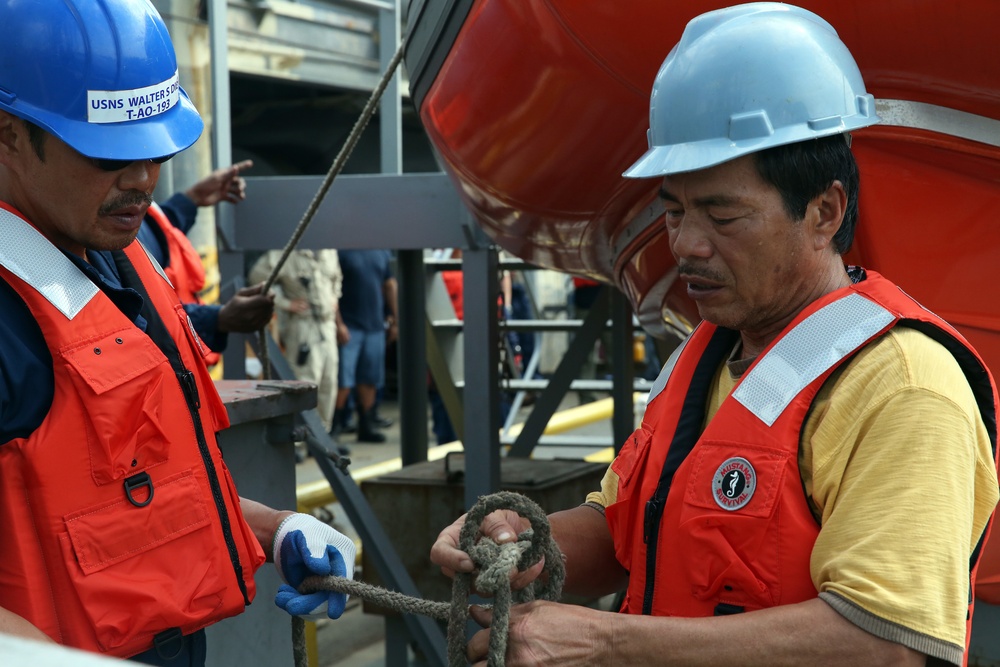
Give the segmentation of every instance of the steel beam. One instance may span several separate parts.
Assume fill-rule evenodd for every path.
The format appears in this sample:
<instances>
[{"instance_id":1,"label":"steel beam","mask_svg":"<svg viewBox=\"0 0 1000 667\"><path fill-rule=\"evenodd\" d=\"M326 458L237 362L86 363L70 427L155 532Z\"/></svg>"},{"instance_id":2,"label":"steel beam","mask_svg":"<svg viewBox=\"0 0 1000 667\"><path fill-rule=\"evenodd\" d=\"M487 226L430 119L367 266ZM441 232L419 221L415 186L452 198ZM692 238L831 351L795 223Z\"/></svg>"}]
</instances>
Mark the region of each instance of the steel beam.
<instances>
[{"instance_id":1,"label":"steel beam","mask_svg":"<svg viewBox=\"0 0 1000 667\"><path fill-rule=\"evenodd\" d=\"M442 173L390 174L344 175L337 177L298 246L305 249L363 249L367 248L418 249L433 247L469 247L467 230L477 227L448 177ZM283 248L322 183L323 177L246 177L252 199L235 208L237 245L246 250L266 250Z\"/></svg>"},{"instance_id":2,"label":"steel beam","mask_svg":"<svg viewBox=\"0 0 1000 667\"><path fill-rule=\"evenodd\" d=\"M402 250L398 254L399 293L398 297L399 333L396 348L400 414L401 458L404 466L427 460L428 443L427 430L427 356L426 313L423 258L423 250Z\"/></svg>"},{"instance_id":3,"label":"steel beam","mask_svg":"<svg viewBox=\"0 0 1000 667\"><path fill-rule=\"evenodd\" d=\"M465 387L463 392L464 420L463 431L466 455L465 496L466 509L471 508L480 496L496 492L500 486L499 409L498 366L499 360L497 310L497 296L499 292L499 281L496 249L491 246L482 246L463 251L463 307L465 319L464 369Z\"/></svg>"},{"instance_id":4,"label":"steel beam","mask_svg":"<svg viewBox=\"0 0 1000 667\"><path fill-rule=\"evenodd\" d=\"M610 308L609 288L604 287L600 291L581 327L575 334L558 367L549 380L548 385L538 398L516 441L509 451L508 456L528 457L537 443L550 419L588 356L592 351L600 331L605 327Z\"/></svg>"}]
</instances>

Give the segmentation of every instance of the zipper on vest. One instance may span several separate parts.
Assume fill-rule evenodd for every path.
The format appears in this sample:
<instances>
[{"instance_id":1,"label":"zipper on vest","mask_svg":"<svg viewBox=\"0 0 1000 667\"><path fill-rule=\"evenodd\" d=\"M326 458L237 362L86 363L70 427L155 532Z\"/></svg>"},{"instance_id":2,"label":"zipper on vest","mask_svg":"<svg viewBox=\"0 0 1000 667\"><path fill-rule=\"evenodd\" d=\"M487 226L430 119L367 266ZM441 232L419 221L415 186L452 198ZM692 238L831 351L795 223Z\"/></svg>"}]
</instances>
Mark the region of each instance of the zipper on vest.
<instances>
[{"instance_id":1,"label":"zipper on vest","mask_svg":"<svg viewBox=\"0 0 1000 667\"><path fill-rule=\"evenodd\" d=\"M666 498L659 495L659 487L653 497L646 503L644 521L644 541L646 545L646 575L642 611L642 615L651 615L654 595L658 538L661 521L665 505Z\"/></svg>"},{"instance_id":2,"label":"zipper on vest","mask_svg":"<svg viewBox=\"0 0 1000 667\"><path fill-rule=\"evenodd\" d=\"M185 369L176 373L191 414L201 457L208 474L208 480L219 517L225 542L238 584L246 605L251 604L243 575L243 569L233 535L232 528L216 469L209 450L199 412L200 400L193 372Z\"/></svg>"},{"instance_id":3,"label":"zipper on vest","mask_svg":"<svg viewBox=\"0 0 1000 667\"><path fill-rule=\"evenodd\" d=\"M643 595L642 614L652 615L660 526L675 472L682 464L697 442L701 434L704 410L711 381L715 371L732 349L738 337L738 333L731 330L719 328L713 332L698 361L690 379L680 412L654 494L645 507L643 531L646 548L646 576Z\"/></svg>"},{"instance_id":4,"label":"zipper on vest","mask_svg":"<svg viewBox=\"0 0 1000 667\"><path fill-rule=\"evenodd\" d=\"M146 320L145 332L165 356L175 374L188 407L195 432L200 456L205 469L227 550L245 605L251 604L243 574L243 568L236 545L220 482L205 435L199 411L201 403L194 373L186 367L176 342L171 335L135 267L122 249L111 252L122 286L131 288L138 292L143 301L140 313Z\"/></svg>"},{"instance_id":5,"label":"zipper on vest","mask_svg":"<svg viewBox=\"0 0 1000 667\"><path fill-rule=\"evenodd\" d=\"M654 530L658 533L658 529L659 521L662 516L664 505L663 499L655 497L646 502L644 521L644 544L650 545L650 539Z\"/></svg>"},{"instance_id":6,"label":"zipper on vest","mask_svg":"<svg viewBox=\"0 0 1000 667\"><path fill-rule=\"evenodd\" d=\"M201 405L200 398L195 379L194 373L188 369L178 374L185 396L189 403L196 409L200 409Z\"/></svg>"}]
</instances>

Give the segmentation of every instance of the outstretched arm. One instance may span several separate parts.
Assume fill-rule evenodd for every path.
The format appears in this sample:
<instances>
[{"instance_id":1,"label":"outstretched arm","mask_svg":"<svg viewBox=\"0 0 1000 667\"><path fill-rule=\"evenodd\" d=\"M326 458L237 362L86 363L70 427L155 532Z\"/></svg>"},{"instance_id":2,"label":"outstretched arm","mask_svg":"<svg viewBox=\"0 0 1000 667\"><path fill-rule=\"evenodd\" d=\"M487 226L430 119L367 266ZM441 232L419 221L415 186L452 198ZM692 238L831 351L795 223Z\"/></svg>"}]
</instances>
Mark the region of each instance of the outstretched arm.
<instances>
[{"instance_id":1,"label":"outstretched arm","mask_svg":"<svg viewBox=\"0 0 1000 667\"><path fill-rule=\"evenodd\" d=\"M201 207L213 205L221 201L226 201L234 204L245 199L245 181L239 174L253 166L252 160L245 160L238 163L216 170L190 187L185 193L197 206Z\"/></svg>"}]
</instances>

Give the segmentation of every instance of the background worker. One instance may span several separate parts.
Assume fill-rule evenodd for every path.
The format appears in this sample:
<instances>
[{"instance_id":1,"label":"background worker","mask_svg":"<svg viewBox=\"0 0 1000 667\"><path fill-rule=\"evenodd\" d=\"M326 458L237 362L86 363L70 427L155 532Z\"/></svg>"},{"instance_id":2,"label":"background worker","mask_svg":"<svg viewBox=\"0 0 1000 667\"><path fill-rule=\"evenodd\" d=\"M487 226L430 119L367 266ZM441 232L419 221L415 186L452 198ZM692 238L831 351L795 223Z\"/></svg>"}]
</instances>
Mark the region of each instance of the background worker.
<instances>
[{"instance_id":1,"label":"background worker","mask_svg":"<svg viewBox=\"0 0 1000 667\"><path fill-rule=\"evenodd\" d=\"M352 573L355 549L350 539L308 515L273 509L237 495L214 435L229 425L226 410L200 357L197 340L176 294L135 238L157 182L162 162L196 142L204 123L178 83L176 57L166 28L151 4L134 0L72 1L38 0L30 3L0 2L0 142L0 344L0 563L0 631L157 665L204 665L206 625L242 612L255 596L254 572L268 555L286 582L296 587L308 574ZM300 595L290 585L279 590L275 602L291 614L340 616L346 597L326 594Z\"/></svg>"},{"instance_id":2,"label":"background worker","mask_svg":"<svg viewBox=\"0 0 1000 667\"><path fill-rule=\"evenodd\" d=\"M972 570L998 498L995 454L997 393L984 362L957 332L876 272L843 265L842 256L851 246L857 215L858 174L846 133L879 121L855 63L831 26L813 13L781 3L757 3L712 12L693 19L657 74L651 99L649 150L625 174L633 178L661 178L669 246L703 321L666 364L654 387L640 428L631 436L586 504L549 517L566 559L568 592L597 595L626 590L622 614L540 601L512 610L506 665L897 665L963 664L972 595ZM470 571L471 559L457 548L460 521L440 534L431 557L447 571ZM483 533L508 542L522 526L515 514L500 512L486 518ZM469 643L470 658L479 665L486 652L486 636L480 632ZM537 566L517 579L535 577Z\"/></svg>"},{"instance_id":3,"label":"background worker","mask_svg":"<svg viewBox=\"0 0 1000 667\"><path fill-rule=\"evenodd\" d=\"M570 301L572 316L576 319L585 319L601 291L602 285L597 281L579 276L572 276L572 283L573 287L570 297ZM606 366L602 363L601 354L598 350L597 343L586 357L581 366L580 377L588 379L605 379L607 375L606 371L599 375L598 366ZM610 353L612 340L611 331L604 325L600 331L597 341L600 349L605 354ZM578 396L580 405L596 401L598 396L592 391L580 390Z\"/></svg>"},{"instance_id":4,"label":"background worker","mask_svg":"<svg viewBox=\"0 0 1000 667\"><path fill-rule=\"evenodd\" d=\"M273 312L273 302L255 286L242 288L224 304L205 304L199 295L205 286L206 274L200 255L186 236L196 221L197 209L225 201L235 204L246 198L246 182L239 174L254 165L252 160L246 160L216 170L183 192L176 193L161 204L152 203L143 219L137 238L163 268L192 321L198 334L210 351L205 358L210 367L217 363L227 344L229 332L250 333L258 330L269 321Z\"/></svg>"},{"instance_id":5,"label":"background worker","mask_svg":"<svg viewBox=\"0 0 1000 667\"><path fill-rule=\"evenodd\" d=\"M285 357L298 378L316 383L318 387L318 413L325 427L330 432L337 393L338 353L336 326L336 315L342 288L342 276L337 251L332 249L316 250L295 250L290 254L274 282L275 301L278 309L278 334ZM262 283L269 277L280 258L281 251L268 251L258 259L249 273L250 283Z\"/></svg>"},{"instance_id":6,"label":"background worker","mask_svg":"<svg viewBox=\"0 0 1000 667\"><path fill-rule=\"evenodd\" d=\"M357 438L359 442L382 443L387 439L378 429L373 414L377 390L384 382L386 345L395 340L398 334L397 285L391 271L391 254L385 250L341 250L339 256L343 277L342 295L337 313L337 334L340 347L340 361L336 407L333 423L333 432L335 436L346 422L348 400L352 389L356 389L358 421Z\"/></svg>"}]
</instances>

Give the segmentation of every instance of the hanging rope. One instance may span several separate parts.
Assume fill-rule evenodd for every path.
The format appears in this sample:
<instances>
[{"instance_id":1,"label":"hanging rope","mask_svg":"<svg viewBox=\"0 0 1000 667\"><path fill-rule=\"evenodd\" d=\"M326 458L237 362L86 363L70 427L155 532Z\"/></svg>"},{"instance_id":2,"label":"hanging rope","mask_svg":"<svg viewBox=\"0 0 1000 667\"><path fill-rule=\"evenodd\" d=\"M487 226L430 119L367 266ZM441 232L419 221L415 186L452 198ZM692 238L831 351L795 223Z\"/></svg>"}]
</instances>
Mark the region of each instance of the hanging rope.
<instances>
[{"instance_id":1,"label":"hanging rope","mask_svg":"<svg viewBox=\"0 0 1000 667\"><path fill-rule=\"evenodd\" d=\"M264 295L270 290L288 258L305 232L335 179L340 173L357 144L363 131L367 126L385 90L402 60L407 40L403 38L389 64L367 102L347 139L339 152L315 195L264 283L261 291ZM292 621L293 649L296 667L308 667L305 649L305 641L304 620L293 616ZM262 364L263 379L271 379L271 370L267 340L266 326L257 333L259 358Z\"/></svg>"},{"instance_id":2,"label":"hanging rope","mask_svg":"<svg viewBox=\"0 0 1000 667\"><path fill-rule=\"evenodd\" d=\"M501 492L481 497L468 514L460 534L459 547L468 553L476 566L479 574L457 573L453 582L451 603L429 601L343 577L308 577L298 589L303 593L328 590L357 596L367 601L398 612L420 614L448 621L448 654L450 667L463 667L467 664L465 633L470 607L468 600L474 582L477 591L493 597L488 659L488 667L503 667L507 643L511 605L538 599L558 601L565 578L565 568L562 555L552 536L546 515L536 503L522 495L510 492ZM479 527L486 516L497 509L513 510L530 522L531 528L519 534L516 542L499 544L480 534ZM543 557L545 561L542 574L533 582L520 590L511 590L510 577L512 568L522 572L539 562Z\"/></svg>"},{"instance_id":3,"label":"hanging rope","mask_svg":"<svg viewBox=\"0 0 1000 667\"><path fill-rule=\"evenodd\" d=\"M402 60L407 41L404 37L389 63L386 70L372 93L347 139L335 159L318 190L283 250L281 255L263 285L262 293L266 294L273 285L283 266L305 232L335 179L339 175L359 140L363 131L370 121L385 90ZM265 379L270 379L270 368L269 355L266 342L266 329L262 328L258 333L258 346Z\"/></svg>"}]
</instances>

